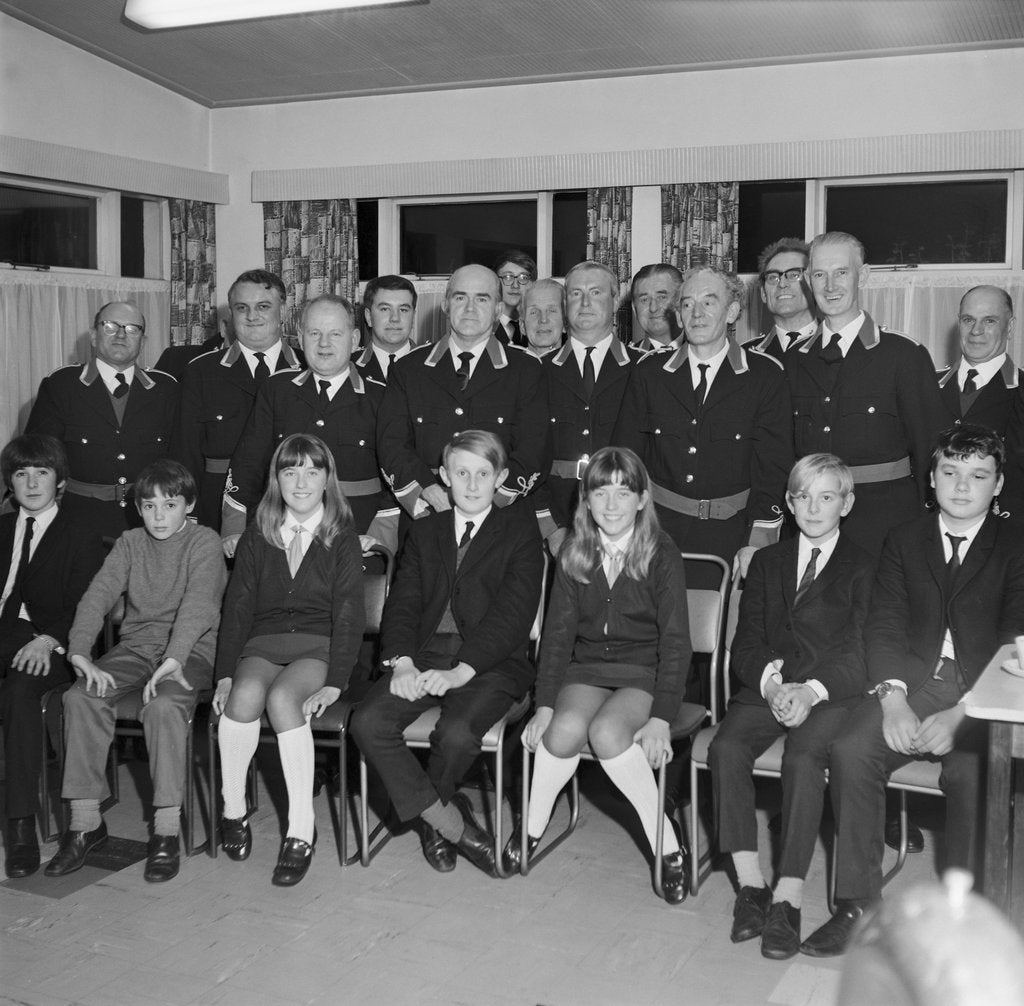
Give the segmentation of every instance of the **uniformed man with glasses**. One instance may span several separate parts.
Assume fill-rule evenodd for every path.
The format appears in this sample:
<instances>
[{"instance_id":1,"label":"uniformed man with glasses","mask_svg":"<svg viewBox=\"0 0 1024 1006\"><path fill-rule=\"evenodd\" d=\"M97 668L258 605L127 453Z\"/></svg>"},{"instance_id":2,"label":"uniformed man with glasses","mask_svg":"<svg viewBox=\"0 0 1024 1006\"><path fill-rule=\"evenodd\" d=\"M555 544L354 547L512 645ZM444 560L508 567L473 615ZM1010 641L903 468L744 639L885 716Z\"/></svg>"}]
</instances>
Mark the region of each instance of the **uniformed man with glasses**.
<instances>
[{"instance_id":1,"label":"uniformed man with glasses","mask_svg":"<svg viewBox=\"0 0 1024 1006\"><path fill-rule=\"evenodd\" d=\"M517 249L511 249L504 252L497 260L494 271L498 274L501 285L502 304L500 317L494 333L501 342L526 348L528 344L519 320L520 308L524 292L537 280L538 272L536 263L530 255Z\"/></svg>"},{"instance_id":2,"label":"uniformed man with glasses","mask_svg":"<svg viewBox=\"0 0 1024 1006\"><path fill-rule=\"evenodd\" d=\"M808 258L808 244L799 238L782 238L763 249L758 261L758 276L761 300L766 306L773 319L773 328L744 346L769 354L785 365L786 357L815 332L817 323L805 274Z\"/></svg>"}]
</instances>

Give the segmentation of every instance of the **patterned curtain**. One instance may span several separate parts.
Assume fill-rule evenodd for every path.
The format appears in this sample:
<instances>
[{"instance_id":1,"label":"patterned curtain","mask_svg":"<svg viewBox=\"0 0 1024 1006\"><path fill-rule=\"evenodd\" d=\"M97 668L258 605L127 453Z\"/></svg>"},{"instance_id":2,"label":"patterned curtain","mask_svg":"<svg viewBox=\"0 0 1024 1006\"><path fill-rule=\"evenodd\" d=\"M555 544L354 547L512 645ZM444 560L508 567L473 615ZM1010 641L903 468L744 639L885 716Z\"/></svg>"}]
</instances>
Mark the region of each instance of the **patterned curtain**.
<instances>
[{"instance_id":1,"label":"patterned curtain","mask_svg":"<svg viewBox=\"0 0 1024 1006\"><path fill-rule=\"evenodd\" d=\"M300 313L305 303L323 293L338 294L354 301L358 285L358 258L356 201L352 199L272 202L263 203L264 225L265 268L281 276L287 291L284 332L295 337Z\"/></svg>"},{"instance_id":2,"label":"patterned curtain","mask_svg":"<svg viewBox=\"0 0 1024 1006\"><path fill-rule=\"evenodd\" d=\"M199 345L217 330L215 204L183 199L170 199L171 256L170 341L172 345Z\"/></svg>"},{"instance_id":3,"label":"patterned curtain","mask_svg":"<svg viewBox=\"0 0 1024 1006\"><path fill-rule=\"evenodd\" d=\"M621 290L628 290L632 276L631 244L632 222L632 187L588 188L587 195L587 259L609 266L617 274ZM625 299L616 316L617 337L628 340L631 323L631 309Z\"/></svg>"},{"instance_id":4,"label":"patterned curtain","mask_svg":"<svg viewBox=\"0 0 1024 1006\"><path fill-rule=\"evenodd\" d=\"M738 183L702 183L662 185L662 261L671 264L684 271L692 266L710 264L735 273L737 262Z\"/></svg>"}]
</instances>

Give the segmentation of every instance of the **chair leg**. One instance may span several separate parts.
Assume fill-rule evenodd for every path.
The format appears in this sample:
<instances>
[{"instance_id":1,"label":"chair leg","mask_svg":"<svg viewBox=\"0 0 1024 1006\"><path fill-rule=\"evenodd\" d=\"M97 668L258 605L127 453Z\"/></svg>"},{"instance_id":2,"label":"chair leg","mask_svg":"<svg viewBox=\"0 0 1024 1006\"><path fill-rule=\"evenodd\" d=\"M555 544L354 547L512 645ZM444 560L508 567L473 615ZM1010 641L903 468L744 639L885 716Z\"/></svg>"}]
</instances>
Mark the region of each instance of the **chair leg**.
<instances>
[{"instance_id":1,"label":"chair leg","mask_svg":"<svg viewBox=\"0 0 1024 1006\"><path fill-rule=\"evenodd\" d=\"M575 829L579 821L580 807L578 776L574 773L568 786L567 797L569 802L570 818L566 828L531 857L528 854L528 834L527 830L529 771L529 752L524 745L523 776L524 797L523 804L523 814L521 832L522 847L521 872L523 876L527 875L531 866L537 865L568 838Z\"/></svg>"},{"instance_id":2,"label":"chair leg","mask_svg":"<svg viewBox=\"0 0 1024 1006\"><path fill-rule=\"evenodd\" d=\"M365 867L369 866L370 862L391 838L391 834L386 825L386 821L383 817L374 828L370 831L368 820L369 809L368 788L368 771L364 754L360 753L360 862Z\"/></svg>"},{"instance_id":3,"label":"chair leg","mask_svg":"<svg viewBox=\"0 0 1024 1006\"><path fill-rule=\"evenodd\" d=\"M899 790L899 808L900 842L896 863L883 877L882 883L884 888L902 869L907 859L909 842L908 833L909 824L907 806L907 790Z\"/></svg>"},{"instance_id":4,"label":"chair leg","mask_svg":"<svg viewBox=\"0 0 1024 1006\"><path fill-rule=\"evenodd\" d=\"M217 721L211 713L207 733L208 757L208 815L210 831L210 837L208 845L208 853L211 858L216 858L219 844L218 833L217 797L218 789L218 760L219 752L217 736Z\"/></svg>"},{"instance_id":5,"label":"chair leg","mask_svg":"<svg viewBox=\"0 0 1024 1006\"><path fill-rule=\"evenodd\" d=\"M665 807L666 769L667 759L663 757L658 770L658 804L659 811L656 823L656 840L654 854L655 855L653 881L657 897L663 897L662 877L663 873L663 862Z\"/></svg>"},{"instance_id":6,"label":"chair leg","mask_svg":"<svg viewBox=\"0 0 1024 1006\"><path fill-rule=\"evenodd\" d=\"M60 799L53 805L50 796L51 786L49 768L49 748L50 741L48 725L49 704L52 699L62 700L62 691L54 689L43 695L41 702L42 738L40 785L40 809L39 820L40 832L45 843L51 841L63 832L63 803ZM58 727L53 739L53 745L58 766L63 771L64 754L62 732L63 728L62 715L58 719ZM51 812L57 831L50 830Z\"/></svg>"},{"instance_id":7,"label":"chair leg","mask_svg":"<svg viewBox=\"0 0 1024 1006\"><path fill-rule=\"evenodd\" d=\"M500 730L495 755L495 797L493 821L494 825L495 868L498 877L504 879L510 876L509 872L504 869L502 853L504 848L503 837L503 809L504 787L504 757L505 723Z\"/></svg>"},{"instance_id":8,"label":"chair leg","mask_svg":"<svg viewBox=\"0 0 1024 1006\"><path fill-rule=\"evenodd\" d=\"M699 848L699 819L698 765L691 757L690 768L690 836L691 849L690 862L690 894L695 897L699 892L701 859Z\"/></svg>"}]
</instances>

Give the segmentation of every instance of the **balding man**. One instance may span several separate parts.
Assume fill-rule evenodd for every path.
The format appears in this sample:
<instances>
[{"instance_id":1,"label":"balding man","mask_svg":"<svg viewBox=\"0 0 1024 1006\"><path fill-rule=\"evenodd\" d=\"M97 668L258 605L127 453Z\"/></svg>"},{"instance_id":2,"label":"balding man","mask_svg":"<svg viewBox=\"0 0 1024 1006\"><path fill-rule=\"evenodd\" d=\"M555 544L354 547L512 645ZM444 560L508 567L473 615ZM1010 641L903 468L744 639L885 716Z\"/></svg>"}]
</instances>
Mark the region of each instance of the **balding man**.
<instances>
[{"instance_id":1,"label":"balding man","mask_svg":"<svg viewBox=\"0 0 1024 1006\"><path fill-rule=\"evenodd\" d=\"M817 328L817 321L811 307L812 300L805 275L808 259L809 245L797 238L782 238L764 249L758 259L758 279L761 300L773 318L773 328L745 346L773 356L785 365L786 358L804 341L814 334Z\"/></svg>"},{"instance_id":2,"label":"balding man","mask_svg":"<svg viewBox=\"0 0 1024 1006\"><path fill-rule=\"evenodd\" d=\"M117 537L129 526L141 526L141 520L131 498L135 477L147 464L168 454L177 406L177 381L158 371L146 372L136 364L145 340L146 319L133 302L111 302L100 308L94 320L91 341L94 357L84 366L67 366L43 379L26 427L26 433L50 434L63 443L68 456L70 471L61 509L76 516L100 536Z\"/></svg>"},{"instance_id":3,"label":"balding man","mask_svg":"<svg viewBox=\"0 0 1024 1006\"><path fill-rule=\"evenodd\" d=\"M547 389L541 362L522 350L502 344L493 334L502 307L499 276L485 266L467 265L455 271L446 286L443 308L449 322L449 333L432 346L419 347L392 367L378 420L377 451L382 471L408 517L450 509L449 493L437 475L442 449L455 433L468 429L485 429L498 435L508 452L508 477L495 496L495 505L504 506L531 491L546 474L550 465L550 424Z\"/></svg>"},{"instance_id":4,"label":"balding man","mask_svg":"<svg viewBox=\"0 0 1024 1006\"><path fill-rule=\"evenodd\" d=\"M682 276L679 270L670 264L658 263L643 266L633 277L630 294L634 324L634 347L645 352L678 345L681 335L675 312Z\"/></svg>"},{"instance_id":5,"label":"balding man","mask_svg":"<svg viewBox=\"0 0 1024 1006\"><path fill-rule=\"evenodd\" d=\"M556 280L548 278L536 282L523 293L520 309L520 327L526 339L528 351L541 359L554 353L560 348L565 336L565 294L563 286Z\"/></svg>"}]
</instances>

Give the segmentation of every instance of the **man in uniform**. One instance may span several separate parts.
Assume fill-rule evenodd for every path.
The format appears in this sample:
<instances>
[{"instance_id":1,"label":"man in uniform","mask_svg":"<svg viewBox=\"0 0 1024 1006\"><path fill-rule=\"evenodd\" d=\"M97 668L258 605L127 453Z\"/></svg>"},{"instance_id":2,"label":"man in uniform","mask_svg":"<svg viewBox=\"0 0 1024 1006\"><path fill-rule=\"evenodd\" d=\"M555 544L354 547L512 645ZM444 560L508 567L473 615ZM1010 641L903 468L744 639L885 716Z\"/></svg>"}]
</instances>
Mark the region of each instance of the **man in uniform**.
<instances>
[{"instance_id":1,"label":"man in uniform","mask_svg":"<svg viewBox=\"0 0 1024 1006\"><path fill-rule=\"evenodd\" d=\"M504 506L533 489L550 468L550 421L547 389L541 362L519 348L504 346L493 333L501 310L500 281L494 272L477 264L457 269L447 284L443 306L451 332L432 346L419 347L392 367L378 421L377 444L381 469L408 517L450 509L449 494L437 475L442 449L455 433L467 429L485 429L497 434L508 453L509 476L495 494L495 505Z\"/></svg>"},{"instance_id":2,"label":"man in uniform","mask_svg":"<svg viewBox=\"0 0 1024 1006\"><path fill-rule=\"evenodd\" d=\"M413 284L403 276L385 275L370 280L365 289L363 301L364 319L370 334L369 341L354 361L364 379L385 387L390 366L411 351L415 320L417 293Z\"/></svg>"},{"instance_id":3,"label":"man in uniform","mask_svg":"<svg viewBox=\"0 0 1024 1006\"><path fill-rule=\"evenodd\" d=\"M282 339L282 313L287 295L282 281L272 273L257 269L242 273L230 287L228 297L235 340L226 350L216 350L198 357L185 368L182 380L180 414L171 454L189 469L200 491L195 514L199 522L218 530L228 464L249 417L257 392L267 377L277 371L299 372L302 360Z\"/></svg>"},{"instance_id":4,"label":"man in uniform","mask_svg":"<svg viewBox=\"0 0 1024 1006\"><path fill-rule=\"evenodd\" d=\"M178 399L178 383L164 373L144 371L136 364L145 340L145 319L138 307L132 302L113 302L103 305L95 317L91 339L94 358L83 367L67 366L43 379L26 427L26 433L52 435L64 445L71 468L61 508L101 536L117 538L128 526L141 526L141 520L131 498L135 476L148 464L168 454Z\"/></svg>"},{"instance_id":5,"label":"man in uniform","mask_svg":"<svg viewBox=\"0 0 1024 1006\"><path fill-rule=\"evenodd\" d=\"M524 252L516 249L510 249L502 254L497 260L494 271L498 274L501 284L502 307L498 326L495 330L495 334L500 341L522 347L526 347L526 339L522 331L520 318L522 295L537 279L537 265L533 258Z\"/></svg>"},{"instance_id":6,"label":"man in uniform","mask_svg":"<svg viewBox=\"0 0 1024 1006\"><path fill-rule=\"evenodd\" d=\"M784 364L787 356L816 331L817 322L810 305L810 296L805 275L808 259L808 244L797 238L783 238L763 249L758 262L758 276L761 299L773 317L773 329L745 345L770 355Z\"/></svg>"},{"instance_id":7,"label":"man in uniform","mask_svg":"<svg viewBox=\"0 0 1024 1006\"><path fill-rule=\"evenodd\" d=\"M520 308L520 321L529 352L541 359L556 352L561 346L565 336L565 295L563 286L555 279L538 280L524 292Z\"/></svg>"},{"instance_id":8,"label":"man in uniform","mask_svg":"<svg viewBox=\"0 0 1024 1006\"><path fill-rule=\"evenodd\" d=\"M633 277L630 294L634 323L634 347L645 352L670 346L677 347L681 335L675 313L682 276L677 268L669 264L656 263L643 266Z\"/></svg>"}]
</instances>

